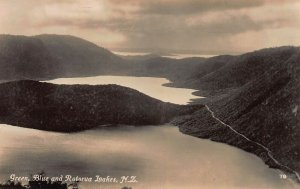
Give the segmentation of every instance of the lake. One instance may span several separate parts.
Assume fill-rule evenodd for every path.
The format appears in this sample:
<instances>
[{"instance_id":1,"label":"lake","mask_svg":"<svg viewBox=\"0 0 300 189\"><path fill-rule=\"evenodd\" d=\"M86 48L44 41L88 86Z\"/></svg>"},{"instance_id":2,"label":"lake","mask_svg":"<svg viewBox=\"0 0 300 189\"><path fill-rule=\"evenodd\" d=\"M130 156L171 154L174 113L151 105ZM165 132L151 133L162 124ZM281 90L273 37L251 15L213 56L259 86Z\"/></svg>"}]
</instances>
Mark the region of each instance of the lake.
<instances>
[{"instance_id":1,"label":"lake","mask_svg":"<svg viewBox=\"0 0 300 189\"><path fill-rule=\"evenodd\" d=\"M181 59L195 57L210 58L219 55L205 54L196 54L184 53L186 54L178 53L166 53L166 55L160 55L163 57L175 59ZM112 52L114 53L121 56L143 56L151 54L150 52L139 52L141 53L135 52L121 52L116 51Z\"/></svg>"},{"instance_id":2,"label":"lake","mask_svg":"<svg viewBox=\"0 0 300 189\"><path fill-rule=\"evenodd\" d=\"M296 188L293 182L279 178L280 171L268 168L261 159L251 154L227 145L193 137L180 133L176 127L170 125L137 127L129 126L122 126L111 128L101 128L70 134L66 134L42 131L32 129L20 128L1 124L0 129L0 180L4 181L13 173L20 176L27 176L44 169L49 176L70 175L84 177L94 177L98 175L102 177L110 176L118 179L122 176L137 176L138 183L131 183L123 184L115 183L107 184L82 182L80 188L106 188L119 189L123 186L130 186L134 189L148 189L152 188L165 189L217 189L234 188L255 189L259 188L268 189L283 189ZM161 85L168 81L162 78L144 78L102 76L98 77L62 79L53 80L48 82L63 84L92 84L115 83L131 87L140 90L144 88L147 93L167 102L168 95L172 98L171 102L186 104L190 98L196 98L191 94L192 90L165 87ZM162 96L157 90L163 91Z\"/></svg>"},{"instance_id":3,"label":"lake","mask_svg":"<svg viewBox=\"0 0 300 189\"><path fill-rule=\"evenodd\" d=\"M116 84L136 89L137 90L154 98L159 99L166 102L170 102L178 104L187 104L191 99L196 98L200 98L193 95L192 93L196 91L196 90L180 88L165 87L163 84L170 83L170 81L164 78L144 77L117 76L96 76L94 77L70 78L64 78L56 79L49 81L45 81L50 83L59 84L69 84L67 85L76 84L101 85L106 84Z\"/></svg>"}]
</instances>

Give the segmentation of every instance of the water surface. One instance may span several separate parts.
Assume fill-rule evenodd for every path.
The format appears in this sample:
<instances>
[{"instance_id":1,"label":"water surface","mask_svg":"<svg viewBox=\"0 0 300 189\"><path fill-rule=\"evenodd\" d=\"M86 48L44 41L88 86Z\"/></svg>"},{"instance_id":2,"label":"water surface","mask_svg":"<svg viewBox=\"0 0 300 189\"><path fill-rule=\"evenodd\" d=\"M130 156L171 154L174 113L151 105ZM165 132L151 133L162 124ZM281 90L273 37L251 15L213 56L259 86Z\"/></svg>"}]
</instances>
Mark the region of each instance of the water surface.
<instances>
[{"instance_id":1,"label":"water surface","mask_svg":"<svg viewBox=\"0 0 300 189\"><path fill-rule=\"evenodd\" d=\"M177 53L170 53L166 55L162 55L162 57L172 58L175 59L180 59L194 57L210 58L218 55L206 54L199 54ZM151 54L150 52L121 52L115 51L114 53L118 55L125 56L143 56Z\"/></svg>"},{"instance_id":2,"label":"water surface","mask_svg":"<svg viewBox=\"0 0 300 189\"><path fill-rule=\"evenodd\" d=\"M124 175L136 175L139 183L129 185L136 189L146 189L150 188L173 189L197 189L202 188L206 189L237 188L255 189L259 188L268 189L293 188L292 184L286 180L279 179L279 171L267 167L260 159L255 156L230 146L181 134L176 127L167 125L158 127L156 126L134 127L127 126L123 127L96 129L73 134L62 134L15 127L0 124L0 135L1 139L0 150L0 176L2 180L12 173L19 175L29 175L29 173L35 173L40 170L45 170L48 175L54 176L64 174L83 176L107 175L118 178ZM121 184L81 183L82 188L121 188Z\"/></svg>"},{"instance_id":3,"label":"water surface","mask_svg":"<svg viewBox=\"0 0 300 189\"><path fill-rule=\"evenodd\" d=\"M166 87L162 85L171 82L165 78L143 77L117 76L97 76L93 77L84 77L66 78L62 78L46 81L51 83L58 84L87 84L91 85L112 84L116 84L128 87L133 88L141 92L154 98L159 99L166 102L170 102L178 104L187 104L191 99L196 98L201 98L192 94L196 90L180 88L176 88Z\"/></svg>"}]
</instances>

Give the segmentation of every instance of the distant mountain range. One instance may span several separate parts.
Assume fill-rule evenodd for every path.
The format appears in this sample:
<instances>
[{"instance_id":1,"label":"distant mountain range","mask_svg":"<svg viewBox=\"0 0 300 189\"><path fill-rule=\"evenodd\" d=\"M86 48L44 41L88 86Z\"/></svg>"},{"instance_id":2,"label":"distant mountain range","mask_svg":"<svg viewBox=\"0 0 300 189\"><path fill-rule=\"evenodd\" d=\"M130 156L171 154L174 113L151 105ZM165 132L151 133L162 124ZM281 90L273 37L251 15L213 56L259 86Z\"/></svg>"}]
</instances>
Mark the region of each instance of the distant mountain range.
<instances>
[{"instance_id":1,"label":"distant mountain range","mask_svg":"<svg viewBox=\"0 0 300 189\"><path fill-rule=\"evenodd\" d=\"M0 35L0 80L17 80L24 79L43 80L62 77L76 77L100 75L125 75L138 76L165 77L174 81L180 82L184 81L192 76L199 74L196 70L200 70L205 73L214 70L227 61L229 56L221 56L210 59L202 58L196 58L174 59L162 57L154 54L126 57L117 55L105 49L85 40L73 36L61 35L41 35L29 37L25 36L4 35Z\"/></svg>"},{"instance_id":2,"label":"distant mountain range","mask_svg":"<svg viewBox=\"0 0 300 189\"><path fill-rule=\"evenodd\" d=\"M227 143L258 155L270 166L279 168L295 175L300 172L300 116L299 112L300 100L299 96L300 92L299 72L300 68L300 47L283 47L264 49L236 56L224 55L208 58L196 58L174 59L151 55L128 57L117 56L107 50L89 42L72 36L44 35L30 37L3 35L0 38L0 80L11 80L30 79L39 80L62 77L75 77L99 75L116 75L165 77L171 81L170 86L197 89L196 94L208 97L194 102L203 104L197 112L193 107L191 112L183 109L184 115L176 118L173 123L179 126L180 130L184 133L199 137ZM109 117L109 112L117 112L112 105L103 101L104 96L110 103L115 101L129 109L125 109L132 117L130 124L159 124L168 121L175 117L182 114L179 106L162 103L133 91L115 86L110 88L117 88L121 98L124 94L126 98L115 99L106 97L105 93L112 93L109 87L99 89L80 86L58 86L27 81L23 82L5 83L0 85L1 101L2 115L1 119L8 123L15 125L20 125L22 119L28 122L22 126L28 126L32 121L37 129L45 115L37 113L46 102L47 111L60 107L59 111L69 110L73 122L78 115L69 109L71 104L67 104L67 96L71 96L72 107L76 105L78 114L86 116L87 129L96 125L86 113L87 109L80 110L79 107L86 106L93 109L90 103L102 102L98 107L108 107L106 114L111 121L102 121L98 123L125 123L120 116L120 120L113 122L116 118ZM95 98L90 102L83 98L89 90L94 91L100 90L103 98ZM139 107L139 103L155 112L148 117L143 108ZM61 119L58 124L60 128L69 121ZM47 120L53 126L57 117L52 117ZM131 112L130 105L123 101L133 104L135 112ZM158 111L162 106L166 108L166 113ZM35 107L34 111L29 115L29 107ZM78 123L83 125L85 121L83 116ZM160 114L167 115L162 122ZM150 102L149 107L141 102ZM143 115L143 120L134 116ZM135 102L127 99L140 99ZM45 126L39 129L50 130ZM25 94L17 93L20 89ZM8 91L10 97L3 91ZM177 113L172 113L175 107ZM20 102L17 107L15 102ZM52 90L57 88L59 92ZM140 120L134 123L134 119ZM48 95L42 91L47 91ZM76 99L80 99L77 104Z\"/></svg>"},{"instance_id":3,"label":"distant mountain range","mask_svg":"<svg viewBox=\"0 0 300 189\"><path fill-rule=\"evenodd\" d=\"M77 77L99 75L122 75L145 76L156 76L171 78L178 78L189 74L197 64L203 61L203 58L189 58L181 60L177 60L168 58L164 58L156 55L148 55L128 58L115 55L109 51L92 43L76 37L60 35L41 35L29 37L25 36L0 35L0 80L11 80L30 79L39 80L62 77Z\"/></svg>"}]
</instances>

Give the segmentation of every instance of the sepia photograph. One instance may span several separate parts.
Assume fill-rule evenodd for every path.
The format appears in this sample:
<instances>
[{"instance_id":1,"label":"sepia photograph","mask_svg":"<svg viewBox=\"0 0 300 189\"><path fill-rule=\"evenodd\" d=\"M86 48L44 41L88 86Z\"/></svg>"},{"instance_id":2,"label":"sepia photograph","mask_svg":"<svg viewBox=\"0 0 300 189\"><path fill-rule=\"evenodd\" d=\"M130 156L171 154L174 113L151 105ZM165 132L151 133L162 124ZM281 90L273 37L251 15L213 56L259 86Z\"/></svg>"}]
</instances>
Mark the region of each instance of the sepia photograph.
<instances>
[{"instance_id":1,"label":"sepia photograph","mask_svg":"<svg viewBox=\"0 0 300 189\"><path fill-rule=\"evenodd\" d=\"M0 0L0 189L300 189L300 101L300 0L294 0L4 0Z\"/></svg>"}]
</instances>

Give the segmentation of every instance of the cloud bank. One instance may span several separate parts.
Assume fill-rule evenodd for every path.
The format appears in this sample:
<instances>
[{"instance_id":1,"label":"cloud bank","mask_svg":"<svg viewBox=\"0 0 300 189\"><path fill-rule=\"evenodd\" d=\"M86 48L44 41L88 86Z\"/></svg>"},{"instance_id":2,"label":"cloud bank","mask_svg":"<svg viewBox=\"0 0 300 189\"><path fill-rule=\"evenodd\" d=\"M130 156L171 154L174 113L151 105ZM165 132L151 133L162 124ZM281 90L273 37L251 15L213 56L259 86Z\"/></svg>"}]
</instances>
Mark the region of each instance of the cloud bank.
<instances>
[{"instance_id":1,"label":"cloud bank","mask_svg":"<svg viewBox=\"0 0 300 189\"><path fill-rule=\"evenodd\" d=\"M150 51L169 50L183 52L214 53L214 54L237 53L268 47L287 45L300 45L300 40L298 36L300 29L300 2L296 0L188 0L157 0L153 1L139 0L41 0L0 0L0 33L28 35L35 35L43 33L50 33L75 35L91 41L101 46L113 49L125 49Z\"/></svg>"}]
</instances>

